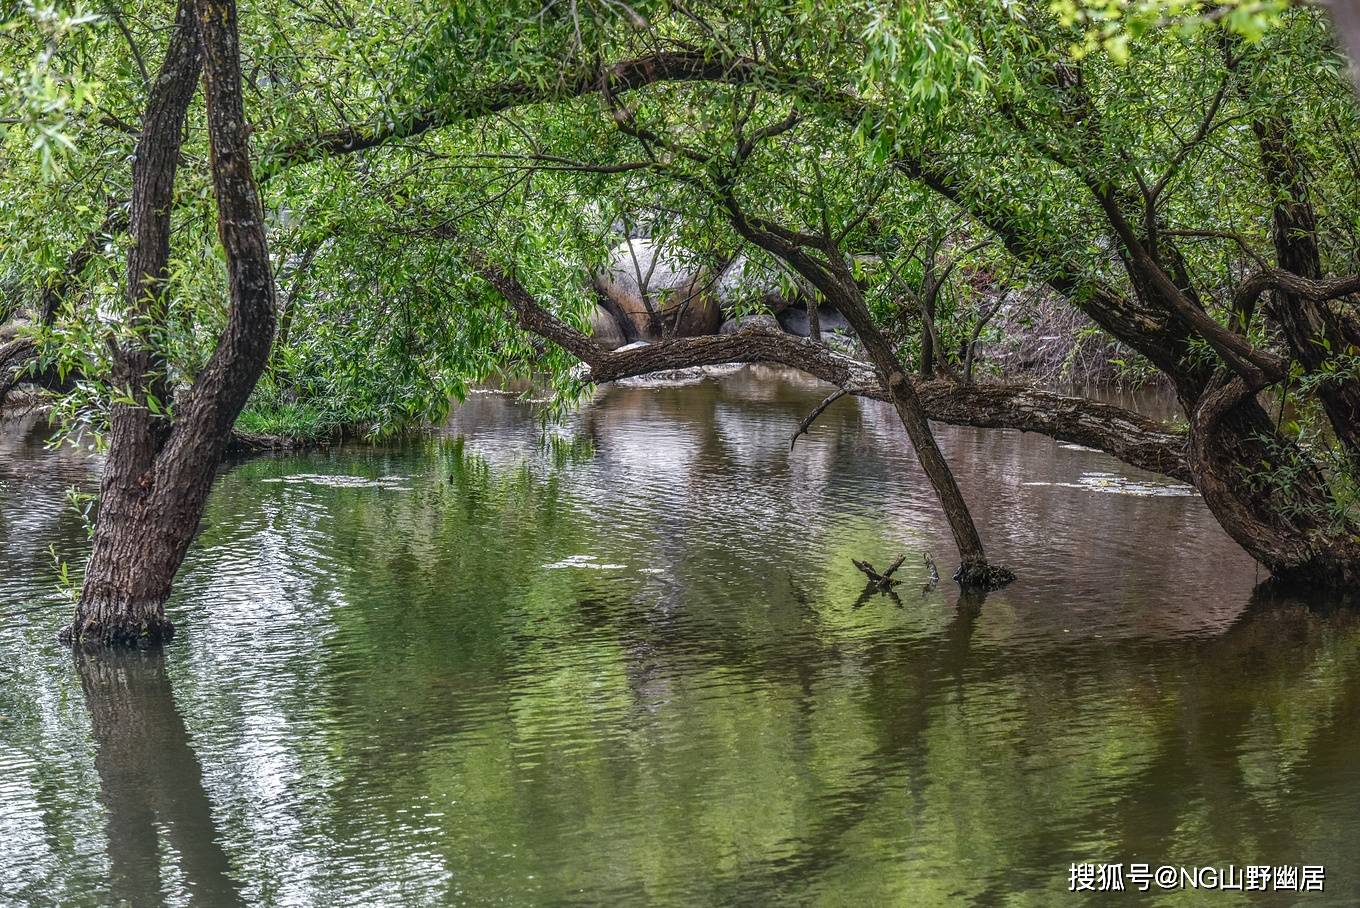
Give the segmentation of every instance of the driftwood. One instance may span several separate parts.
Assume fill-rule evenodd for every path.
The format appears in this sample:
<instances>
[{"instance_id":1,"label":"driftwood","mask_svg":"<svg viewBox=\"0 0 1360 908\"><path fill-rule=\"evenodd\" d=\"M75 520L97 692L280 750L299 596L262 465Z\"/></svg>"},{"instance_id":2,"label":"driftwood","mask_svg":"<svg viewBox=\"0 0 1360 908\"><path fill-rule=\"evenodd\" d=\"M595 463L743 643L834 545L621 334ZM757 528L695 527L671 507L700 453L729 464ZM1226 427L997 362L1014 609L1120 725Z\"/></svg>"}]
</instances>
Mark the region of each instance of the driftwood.
<instances>
[{"instance_id":1,"label":"driftwood","mask_svg":"<svg viewBox=\"0 0 1360 908\"><path fill-rule=\"evenodd\" d=\"M886 592L902 582L892 579L892 575L905 562L906 554L900 556L881 574L868 563L852 558L852 563L868 577L869 592Z\"/></svg>"},{"instance_id":2,"label":"driftwood","mask_svg":"<svg viewBox=\"0 0 1360 908\"><path fill-rule=\"evenodd\" d=\"M854 608L862 607L873 597L880 594L888 596L897 606L904 604L894 589L901 581L893 579L892 575L905 562L905 554L900 556L881 574L867 562L856 559L851 559L856 568L865 574L868 582L854 604Z\"/></svg>"}]
</instances>

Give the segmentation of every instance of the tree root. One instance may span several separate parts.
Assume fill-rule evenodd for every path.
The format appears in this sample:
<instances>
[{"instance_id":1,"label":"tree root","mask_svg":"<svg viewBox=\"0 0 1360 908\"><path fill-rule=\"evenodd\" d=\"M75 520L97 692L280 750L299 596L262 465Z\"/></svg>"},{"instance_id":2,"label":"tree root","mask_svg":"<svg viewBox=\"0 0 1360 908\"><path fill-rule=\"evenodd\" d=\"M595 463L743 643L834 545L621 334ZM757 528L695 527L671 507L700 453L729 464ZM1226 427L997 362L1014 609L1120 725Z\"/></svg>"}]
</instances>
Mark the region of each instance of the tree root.
<instances>
[{"instance_id":1,"label":"tree root","mask_svg":"<svg viewBox=\"0 0 1360 908\"><path fill-rule=\"evenodd\" d=\"M984 561L966 562L960 566L953 579L965 590L989 591L999 589L1014 581L1016 577L1012 571L1005 567L992 565Z\"/></svg>"}]
</instances>

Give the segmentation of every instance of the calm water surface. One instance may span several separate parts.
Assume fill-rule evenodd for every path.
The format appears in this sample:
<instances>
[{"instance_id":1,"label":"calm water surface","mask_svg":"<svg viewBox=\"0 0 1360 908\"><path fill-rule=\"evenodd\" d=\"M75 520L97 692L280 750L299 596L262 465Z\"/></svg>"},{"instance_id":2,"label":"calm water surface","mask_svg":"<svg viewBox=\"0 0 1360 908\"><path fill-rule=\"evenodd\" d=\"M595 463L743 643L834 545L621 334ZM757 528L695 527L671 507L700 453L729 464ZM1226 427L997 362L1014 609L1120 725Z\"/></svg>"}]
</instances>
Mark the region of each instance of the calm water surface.
<instances>
[{"instance_id":1,"label":"calm water surface","mask_svg":"<svg viewBox=\"0 0 1360 908\"><path fill-rule=\"evenodd\" d=\"M1360 901L1360 621L1350 612L1253 593L1258 573L1186 489L1045 437L941 428L940 435L992 553L1022 578L984 601L961 599L947 577L955 565L941 516L890 411L874 402L838 401L790 454L789 433L825 390L766 370L746 369L683 387L612 387L545 441L529 405L499 394L474 395L438 439L250 461L222 475L169 609L181 634L163 656L77 658L54 642L69 609L56 585L52 555L79 563L86 537L65 490L94 484L98 463L75 452L45 452L42 426L6 424L0 432L0 903L8 905L709 905L1079 905L1067 891L1071 862L1326 865L1326 892L1268 897L1270 904L1353 905ZM880 564L907 553L899 597L862 600L852 556ZM1164 904L1245 905L1246 893L1189 892L1156 896ZM930 591L923 554L934 554L946 579ZM1148 903L1132 892L1093 904Z\"/></svg>"}]
</instances>

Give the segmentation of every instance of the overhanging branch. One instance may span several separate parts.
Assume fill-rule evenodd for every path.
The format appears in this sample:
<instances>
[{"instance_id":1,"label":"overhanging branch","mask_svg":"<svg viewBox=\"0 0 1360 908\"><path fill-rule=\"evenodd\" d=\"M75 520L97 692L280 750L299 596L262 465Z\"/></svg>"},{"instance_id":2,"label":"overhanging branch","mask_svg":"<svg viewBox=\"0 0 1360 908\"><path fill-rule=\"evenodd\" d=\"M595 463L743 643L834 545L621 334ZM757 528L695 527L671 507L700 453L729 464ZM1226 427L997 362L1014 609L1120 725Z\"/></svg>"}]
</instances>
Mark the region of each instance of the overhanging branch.
<instances>
[{"instance_id":1,"label":"overhanging branch","mask_svg":"<svg viewBox=\"0 0 1360 908\"><path fill-rule=\"evenodd\" d=\"M812 341L754 325L728 335L680 338L609 352L547 310L511 274L486 261L478 252L464 250L462 254L506 299L520 327L573 353L589 368L584 380L599 384L665 371L731 363L773 363L792 367L843 389L846 393L888 402L889 398L871 366ZM928 418L951 425L1026 431L1101 450L1133 466L1188 482L1193 481L1186 457L1184 436L1145 416L1111 404L1020 386L961 384L945 380L914 382Z\"/></svg>"}]
</instances>

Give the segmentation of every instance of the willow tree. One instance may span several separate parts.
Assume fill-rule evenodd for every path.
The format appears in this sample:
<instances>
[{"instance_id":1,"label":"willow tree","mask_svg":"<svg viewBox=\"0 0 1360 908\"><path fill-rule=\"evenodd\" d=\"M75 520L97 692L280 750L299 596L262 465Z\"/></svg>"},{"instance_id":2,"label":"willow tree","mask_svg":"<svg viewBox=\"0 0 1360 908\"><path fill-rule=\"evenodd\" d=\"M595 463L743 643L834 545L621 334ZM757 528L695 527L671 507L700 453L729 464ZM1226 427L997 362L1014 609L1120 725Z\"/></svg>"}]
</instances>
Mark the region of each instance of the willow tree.
<instances>
[{"instance_id":1,"label":"willow tree","mask_svg":"<svg viewBox=\"0 0 1360 908\"><path fill-rule=\"evenodd\" d=\"M146 99L132 157L122 332L106 338L111 354L110 386L117 390L108 417L108 458L102 479L94 542L74 620L62 637L81 644L155 645L174 632L162 609L172 581L196 530L231 428L265 365L274 329L275 297L262 211L251 170L243 106L235 5L229 0L184 0L176 11L160 68L147 81ZM214 349L186 387L177 394L159 339L171 326L169 290L171 226L186 117L203 75L212 188L218 213L219 238L225 255L229 303Z\"/></svg>"},{"instance_id":2,"label":"willow tree","mask_svg":"<svg viewBox=\"0 0 1360 908\"><path fill-rule=\"evenodd\" d=\"M906 3L891 5L493 3L431 8L398 0L362 5L341 1L316 12L265 3L243 25L242 133L197 118L191 78L158 80L155 60L183 76L197 65L186 28L162 29L171 14L158 3L127 5L55 42L47 64L87 90L64 115L75 152L36 156L28 149L49 125L38 113L5 127L0 278L37 315L23 332L42 374L71 382L56 404L69 426L104 429L111 454L85 597L163 626L159 608L196 525L225 434L261 372L275 306L290 329L254 397L315 401L382 428L435 418L470 381L508 371L550 375L564 391L579 385L578 359L596 382L682 365L734 361L785 361L854 393L891 401L915 428L913 443L930 460L927 419L1046 433L1194 483L1223 527L1276 576L1306 584L1353 584L1360 569L1353 487L1360 428L1356 298L1357 124L1354 94L1324 15L1297 5L1184 30L1156 19L1114 41L1091 41L1087 20L1066 21L1046 4ZM932 326L913 321L895 281L942 220L963 225L972 272L1012 269L1060 298L1129 351L1129 364L1175 389L1185 426L1165 426L1097 400L958 378L950 349L932 350L940 378L909 377ZM739 254L784 264L852 314L870 362L772 331L666 341L641 350L602 352L581 332L593 303L587 280L614 240L613 223L643 213L662 235L718 263ZM244 221L267 224L287 291L278 302L259 271L263 234L233 252L232 217L215 218L209 200L252 195L241 180L245 132L256 151L264 204ZM215 186L229 145L233 185ZM1289 399L1290 420L1265 404ZM942 311L935 329L960 331Z\"/></svg>"},{"instance_id":3,"label":"willow tree","mask_svg":"<svg viewBox=\"0 0 1360 908\"><path fill-rule=\"evenodd\" d=\"M850 8L809 11L689 6L617 27L579 57L613 62L560 65L554 73L490 83L477 91L439 91L417 113L343 125L284 147L287 161L306 160L331 149L364 147L381 167L384 143L420 139L433 155L460 155L470 168L497 164L533 183L533 192L502 191L501 222L471 241L520 243L522 272L541 267L521 250L563 220L540 201L546 187L570 184L559 197L616 210L611 200L653 198L660 209L676 210L658 181L717 181L733 146L676 150L738 103L753 123L777 123L792 104L808 125L767 160L759 198L784 206L794 196L816 230L835 211L817 182L838 171L882 171L846 190L864 197L881 179L886 204L867 210L846 254L883 232L910 233L913 214L904 201L913 190L957 211L1173 387L1187 417L1184 436L1149 440L1139 419L1078 399L1051 399L1032 409L1023 395L999 390L988 408L946 407L957 421L1061 433L1083 425L1090 444L1191 479L1226 530L1277 577L1308 584L1345 585L1355 581L1360 558L1351 493L1358 432L1354 239L1356 118L1345 70L1324 17L1309 9L1288 9L1261 34L1166 29L1143 34L1116 53L1080 53L1082 31L1043 10L958 3L869 15ZM456 221L468 202L469 182L419 190L421 206L388 206L392 222ZM720 349L737 359L771 355L778 342L762 340L741 357L739 342L688 343L654 355L656 362L710 361ZM457 128L470 118L510 107L521 111L513 130L482 127L475 138ZM1303 401L1300 420L1285 424L1266 411L1261 394ZM611 128L641 120L652 149L609 140ZM690 204L694 232L714 230L714 210ZM430 171L401 151L395 161L428 186ZM1287 107L1274 87L1291 86Z\"/></svg>"}]
</instances>

